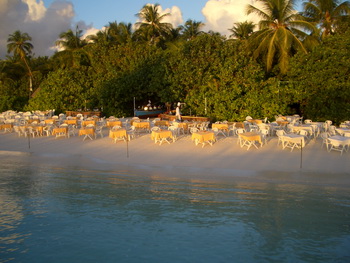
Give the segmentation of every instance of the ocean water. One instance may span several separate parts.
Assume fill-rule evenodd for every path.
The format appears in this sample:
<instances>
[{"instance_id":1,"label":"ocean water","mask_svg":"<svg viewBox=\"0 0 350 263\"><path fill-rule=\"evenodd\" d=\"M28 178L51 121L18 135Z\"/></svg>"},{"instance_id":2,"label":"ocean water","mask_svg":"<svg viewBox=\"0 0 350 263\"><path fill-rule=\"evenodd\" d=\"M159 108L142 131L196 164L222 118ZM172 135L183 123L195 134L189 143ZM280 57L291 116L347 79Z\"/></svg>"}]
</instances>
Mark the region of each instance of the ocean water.
<instances>
[{"instance_id":1,"label":"ocean water","mask_svg":"<svg viewBox=\"0 0 350 263\"><path fill-rule=\"evenodd\" d=\"M16 158L10 158L0 164L0 262L51 262L205 262L350 262L350 188L322 185L268 183L190 179L178 179L126 171L97 171L71 167L63 168L40 164L29 164Z\"/></svg>"}]
</instances>

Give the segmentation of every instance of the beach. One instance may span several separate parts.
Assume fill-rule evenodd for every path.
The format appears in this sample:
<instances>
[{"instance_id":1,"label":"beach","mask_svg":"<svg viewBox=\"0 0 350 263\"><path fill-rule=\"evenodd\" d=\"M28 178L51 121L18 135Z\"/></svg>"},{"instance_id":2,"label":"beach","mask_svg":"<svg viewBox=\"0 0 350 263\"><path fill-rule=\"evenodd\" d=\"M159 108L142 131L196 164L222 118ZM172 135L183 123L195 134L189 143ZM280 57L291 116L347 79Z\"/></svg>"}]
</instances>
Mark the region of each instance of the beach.
<instances>
[{"instance_id":1,"label":"beach","mask_svg":"<svg viewBox=\"0 0 350 263\"><path fill-rule=\"evenodd\" d=\"M127 143L123 141L114 142L108 135L108 129L103 129L104 138L88 139L84 141L82 136L73 136L69 138L56 138L52 136L44 136L32 138L18 137L16 133L0 133L0 153L3 160L7 158L22 158L34 165L41 164L67 168L71 167L91 170L126 171L131 174L135 172L147 176L183 178L194 180L235 180L257 182L295 183L340 186L346 187L350 186L350 153L346 152L342 155L338 152L327 152L325 146L321 148L322 142L320 138L312 139L302 150L298 149L282 149L281 145L277 145L277 136L268 137L268 143L257 149L253 147L248 150L239 146L237 136L221 137L212 145L196 146L192 141L190 135L182 135L174 143L154 144L149 133L141 133Z\"/></svg>"}]
</instances>

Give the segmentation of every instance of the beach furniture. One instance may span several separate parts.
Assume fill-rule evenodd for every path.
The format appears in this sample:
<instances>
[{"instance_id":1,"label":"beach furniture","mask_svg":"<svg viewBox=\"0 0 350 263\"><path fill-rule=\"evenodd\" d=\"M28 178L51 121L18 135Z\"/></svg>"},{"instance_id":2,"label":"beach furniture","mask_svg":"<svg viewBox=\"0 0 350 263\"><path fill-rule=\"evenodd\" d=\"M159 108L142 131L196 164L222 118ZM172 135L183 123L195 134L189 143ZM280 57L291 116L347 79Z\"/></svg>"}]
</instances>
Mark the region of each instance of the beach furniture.
<instances>
[{"instance_id":1,"label":"beach furniture","mask_svg":"<svg viewBox=\"0 0 350 263\"><path fill-rule=\"evenodd\" d=\"M118 129L113 129L109 131L109 137L113 139L115 144L118 141L126 141L128 138L127 130L124 128L120 128Z\"/></svg>"},{"instance_id":2,"label":"beach furniture","mask_svg":"<svg viewBox=\"0 0 350 263\"><path fill-rule=\"evenodd\" d=\"M163 142L166 142L170 144L170 140L172 140L174 143L174 138L171 130L163 130L159 129L157 130L152 130L151 137L151 138L155 143L159 143L160 146Z\"/></svg>"},{"instance_id":3,"label":"beach furniture","mask_svg":"<svg viewBox=\"0 0 350 263\"><path fill-rule=\"evenodd\" d=\"M145 121L141 122L136 122L134 121L132 125L133 126L135 127L137 131L144 131L149 132L150 130L150 122Z\"/></svg>"},{"instance_id":4,"label":"beach furniture","mask_svg":"<svg viewBox=\"0 0 350 263\"><path fill-rule=\"evenodd\" d=\"M256 143L258 142L262 147L262 143L261 134L260 134L256 132L247 132L243 133L239 133L238 135L240 139L239 138L240 146L241 148L245 146L247 146L247 150L249 150L251 146L253 146L258 149L258 145Z\"/></svg>"},{"instance_id":5,"label":"beach furniture","mask_svg":"<svg viewBox=\"0 0 350 263\"><path fill-rule=\"evenodd\" d=\"M288 148L290 148L292 152L294 148L298 148L300 149L303 147L305 147L305 136L296 134L285 134L280 136L282 144L283 149Z\"/></svg>"},{"instance_id":6,"label":"beach furniture","mask_svg":"<svg viewBox=\"0 0 350 263\"><path fill-rule=\"evenodd\" d=\"M348 149L350 146L350 137L346 137L338 135L335 135L328 138L328 150L329 152L333 150L334 151L339 151L341 154L342 155L344 151L348 151Z\"/></svg>"},{"instance_id":7,"label":"beach furniture","mask_svg":"<svg viewBox=\"0 0 350 263\"><path fill-rule=\"evenodd\" d=\"M198 131L197 129L197 132L193 132L191 138L195 143L195 145L202 144L202 148L206 145L204 144L209 144L211 147L216 140L214 132L208 131Z\"/></svg>"},{"instance_id":8,"label":"beach furniture","mask_svg":"<svg viewBox=\"0 0 350 263\"><path fill-rule=\"evenodd\" d=\"M93 124L89 124L84 128L79 129L79 136L83 136L84 135L83 141L85 141L85 139L90 138L88 139L93 140L92 136L93 137L97 138L96 137L95 132L95 126Z\"/></svg>"},{"instance_id":9,"label":"beach furniture","mask_svg":"<svg viewBox=\"0 0 350 263\"><path fill-rule=\"evenodd\" d=\"M61 137L66 137L68 136L67 132L68 134L68 127L57 127L59 128L54 128L52 131L52 135L56 137L56 138Z\"/></svg>"}]
</instances>

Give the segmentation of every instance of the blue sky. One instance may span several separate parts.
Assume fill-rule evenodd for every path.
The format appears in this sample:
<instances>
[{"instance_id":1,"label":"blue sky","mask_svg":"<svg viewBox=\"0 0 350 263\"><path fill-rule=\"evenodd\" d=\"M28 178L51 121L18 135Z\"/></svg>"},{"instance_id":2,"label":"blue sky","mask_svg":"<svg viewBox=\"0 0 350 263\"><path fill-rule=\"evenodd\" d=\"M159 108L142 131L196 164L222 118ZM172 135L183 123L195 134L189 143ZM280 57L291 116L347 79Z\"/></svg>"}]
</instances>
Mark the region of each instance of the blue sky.
<instances>
[{"instance_id":1,"label":"blue sky","mask_svg":"<svg viewBox=\"0 0 350 263\"><path fill-rule=\"evenodd\" d=\"M70 29L75 30L77 25L84 32L85 36L93 34L100 30L110 22L114 21L135 24L137 20L136 14L140 11L145 4L153 4L158 3L160 6L158 10L161 14L166 13L171 14L163 21L170 23L175 27L182 25L189 19L202 22L206 25L201 29L206 32L211 31L218 32L223 35L229 36L229 30L233 27L234 23L243 22L247 20L256 23L260 20L254 15L247 16L245 11L248 4L252 4L259 8L258 2L254 0L159 0L155 2L144 0L14 0L0 1L0 59L6 56L6 48L8 36L17 30L27 33L32 37L32 43L34 46L34 54L49 56L53 54L57 49L54 44L59 37L60 33L68 31Z\"/></svg>"},{"instance_id":2,"label":"blue sky","mask_svg":"<svg viewBox=\"0 0 350 263\"><path fill-rule=\"evenodd\" d=\"M92 23L94 28L101 28L111 22L117 21L118 22L135 23L137 19L136 15L146 3L150 3L154 4L156 3L160 4L163 9L170 8L173 6L178 6L182 11L184 22L188 19L199 21L203 21L204 17L201 12L207 1L208 0L159 0L154 2L142 0L71 0L76 14L75 21L83 20L88 25ZM55 0L44 0L45 6L49 6Z\"/></svg>"}]
</instances>

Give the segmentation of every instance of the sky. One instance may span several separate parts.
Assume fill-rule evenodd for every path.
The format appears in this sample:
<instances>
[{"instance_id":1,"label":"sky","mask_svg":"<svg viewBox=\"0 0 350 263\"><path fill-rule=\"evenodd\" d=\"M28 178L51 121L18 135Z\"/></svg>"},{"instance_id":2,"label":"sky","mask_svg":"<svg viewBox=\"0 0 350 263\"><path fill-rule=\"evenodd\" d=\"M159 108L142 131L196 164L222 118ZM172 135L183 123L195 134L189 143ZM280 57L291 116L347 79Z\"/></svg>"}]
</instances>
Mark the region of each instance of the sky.
<instances>
[{"instance_id":1,"label":"sky","mask_svg":"<svg viewBox=\"0 0 350 263\"><path fill-rule=\"evenodd\" d=\"M220 33L224 35L229 35L228 29L233 27L234 23L239 22L250 21L257 22L258 18L253 16L247 17L244 10L249 3L258 6L255 0L159 0L154 2L147 0L0 0L0 58L4 58L7 54L7 48L6 48L8 36L17 30L28 33L32 38L31 42L34 47L33 52L35 56L50 56L57 50L54 45L60 33L65 32L70 29L75 30L77 24L85 35L93 34L100 30L110 22L116 22L135 23L139 20L136 15L142 8L146 4L155 4L160 4L159 13L170 13L163 22L172 23L174 27L184 24L189 19L205 23L204 31L212 30Z\"/></svg>"}]
</instances>

